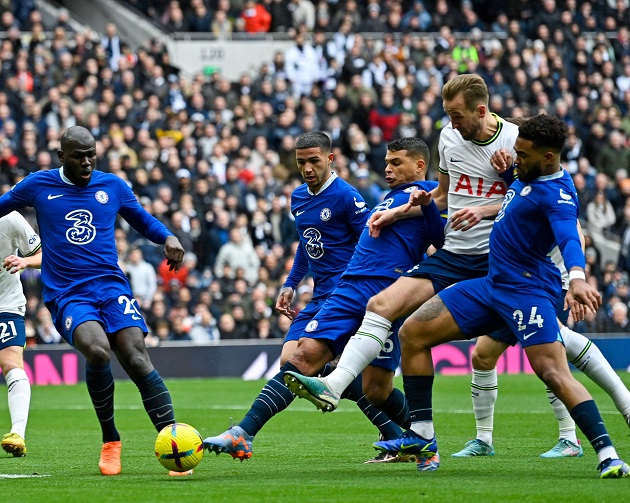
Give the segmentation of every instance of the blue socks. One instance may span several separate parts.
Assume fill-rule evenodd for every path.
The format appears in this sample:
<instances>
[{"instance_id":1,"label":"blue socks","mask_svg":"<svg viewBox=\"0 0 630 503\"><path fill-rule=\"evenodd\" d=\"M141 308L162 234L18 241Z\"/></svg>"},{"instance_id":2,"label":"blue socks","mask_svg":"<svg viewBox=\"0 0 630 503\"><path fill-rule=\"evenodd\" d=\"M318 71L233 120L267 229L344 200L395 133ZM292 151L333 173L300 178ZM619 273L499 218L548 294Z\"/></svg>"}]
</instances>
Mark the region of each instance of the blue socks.
<instances>
[{"instance_id":1,"label":"blue socks","mask_svg":"<svg viewBox=\"0 0 630 503\"><path fill-rule=\"evenodd\" d=\"M93 366L86 362L86 383L91 400L102 430L102 438L103 442L120 441L120 436L115 426L114 417L114 381L110 362L102 366Z\"/></svg>"},{"instance_id":2,"label":"blue socks","mask_svg":"<svg viewBox=\"0 0 630 503\"><path fill-rule=\"evenodd\" d=\"M299 372L299 370L290 363L286 362L280 369L279 373L266 383L244 418L238 425L246 431L250 436L255 436L270 419L276 414L287 408L293 401L295 397L285 384L283 378L286 371L290 371Z\"/></svg>"},{"instance_id":3,"label":"blue socks","mask_svg":"<svg viewBox=\"0 0 630 503\"><path fill-rule=\"evenodd\" d=\"M170 394L158 372L154 369L153 371L146 375L138 381L134 381L140 392L143 402L144 407L158 433L166 426L175 422L174 408Z\"/></svg>"}]
</instances>

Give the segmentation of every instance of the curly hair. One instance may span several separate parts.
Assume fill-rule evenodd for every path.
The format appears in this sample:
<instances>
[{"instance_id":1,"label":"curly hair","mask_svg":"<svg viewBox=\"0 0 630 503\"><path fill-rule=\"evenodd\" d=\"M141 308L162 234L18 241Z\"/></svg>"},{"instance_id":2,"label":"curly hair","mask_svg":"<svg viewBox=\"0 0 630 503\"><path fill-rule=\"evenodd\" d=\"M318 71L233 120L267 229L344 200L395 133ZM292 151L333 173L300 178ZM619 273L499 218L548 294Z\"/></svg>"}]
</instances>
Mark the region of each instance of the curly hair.
<instances>
[{"instance_id":1,"label":"curly hair","mask_svg":"<svg viewBox=\"0 0 630 503\"><path fill-rule=\"evenodd\" d=\"M545 114L541 114L527 120L520 125L519 130L519 137L532 142L537 147L541 147L548 148L557 153L561 152L566 140L568 136L568 127L565 122L555 116Z\"/></svg>"}]
</instances>

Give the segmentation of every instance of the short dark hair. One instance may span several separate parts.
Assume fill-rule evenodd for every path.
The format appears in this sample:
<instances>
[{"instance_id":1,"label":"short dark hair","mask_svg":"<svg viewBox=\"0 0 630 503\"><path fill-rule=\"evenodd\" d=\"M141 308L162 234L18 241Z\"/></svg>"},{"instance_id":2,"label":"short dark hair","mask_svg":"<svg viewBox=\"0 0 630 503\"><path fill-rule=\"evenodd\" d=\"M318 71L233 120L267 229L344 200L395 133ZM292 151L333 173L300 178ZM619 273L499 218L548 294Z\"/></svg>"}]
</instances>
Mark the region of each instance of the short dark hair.
<instances>
[{"instance_id":1,"label":"short dark hair","mask_svg":"<svg viewBox=\"0 0 630 503\"><path fill-rule=\"evenodd\" d=\"M299 136L296 141L295 145L295 149L299 149L314 148L319 147L322 152L331 152L332 150L331 140L330 140L329 136L322 132L308 132Z\"/></svg>"},{"instance_id":2,"label":"short dark hair","mask_svg":"<svg viewBox=\"0 0 630 503\"><path fill-rule=\"evenodd\" d=\"M537 147L542 147L550 149L557 153L561 152L568 136L568 127L566 123L556 116L544 114L540 114L525 121L519 128L519 137L532 142Z\"/></svg>"},{"instance_id":3,"label":"short dark hair","mask_svg":"<svg viewBox=\"0 0 630 503\"><path fill-rule=\"evenodd\" d=\"M404 137L392 141L388 143L387 148L389 151L394 152L401 150L406 150L411 157L420 157L428 164L430 160L430 153L429 148L423 140L415 137Z\"/></svg>"}]
</instances>

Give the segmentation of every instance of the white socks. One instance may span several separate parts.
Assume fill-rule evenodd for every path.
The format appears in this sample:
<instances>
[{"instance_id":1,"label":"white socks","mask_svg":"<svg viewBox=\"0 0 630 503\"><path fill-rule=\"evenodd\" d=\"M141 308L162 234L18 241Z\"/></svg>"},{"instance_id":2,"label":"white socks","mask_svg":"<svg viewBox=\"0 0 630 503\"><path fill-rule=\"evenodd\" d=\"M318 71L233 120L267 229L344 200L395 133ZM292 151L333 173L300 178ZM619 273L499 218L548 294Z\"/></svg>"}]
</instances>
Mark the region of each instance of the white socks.
<instances>
[{"instance_id":1,"label":"white socks","mask_svg":"<svg viewBox=\"0 0 630 503\"><path fill-rule=\"evenodd\" d=\"M492 443L494 407L498 394L498 388L497 373L496 368L488 371L473 369L473 376L471 386L473 407L476 423L477 433L476 438L491 446Z\"/></svg>"},{"instance_id":2,"label":"white socks","mask_svg":"<svg viewBox=\"0 0 630 503\"><path fill-rule=\"evenodd\" d=\"M577 445L578 441L576 435L576 427L575 423L566 407L549 388L546 388L548 399L559 425L559 439L565 439Z\"/></svg>"},{"instance_id":3,"label":"white socks","mask_svg":"<svg viewBox=\"0 0 630 503\"><path fill-rule=\"evenodd\" d=\"M630 392L602 354L598 347L587 338L580 334L573 331L564 325L560 331L561 335L563 339L569 361L586 375L610 396L619 412L625 415L630 414Z\"/></svg>"},{"instance_id":4,"label":"white socks","mask_svg":"<svg viewBox=\"0 0 630 503\"><path fill-rule=\"evenodd\" d=\"M5 377L8 389L8 404L12 424L11 433L16 433L25 439L25 433L28 417L31 394L31 387L26 372L22 369L18 368L14 368L7 373Z\"/></svg>"},{"instance_id":5,"label":"white socks","mask_svg":"<svg viewBox=\"0 0 630 503\"><path fill-rule=\"evenodd\" d=\"M325 378L328 386L335 392L340 395L353 380L378 356L390 334L391 322L385 318L368 310L360 327L354 336L352 336L345 347L335 370Z\"/></svg>"}]
</instances>

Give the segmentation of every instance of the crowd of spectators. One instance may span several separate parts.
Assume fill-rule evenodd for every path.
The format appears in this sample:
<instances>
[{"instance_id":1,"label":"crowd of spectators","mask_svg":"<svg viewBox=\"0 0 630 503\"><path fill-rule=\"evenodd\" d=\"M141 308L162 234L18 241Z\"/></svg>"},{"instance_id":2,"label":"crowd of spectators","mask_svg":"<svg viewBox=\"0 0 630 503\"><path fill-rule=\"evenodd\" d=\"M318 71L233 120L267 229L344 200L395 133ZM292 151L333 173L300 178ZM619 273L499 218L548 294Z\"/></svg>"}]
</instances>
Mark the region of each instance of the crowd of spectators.
<instances>
[{"instance_id":1,"label":"crowd of spectators","mask_svg":"<svg viewBox=\"0 0 630 503\"><path fill-rule=\"evenodd\" d=\"M127 1L169 30L223 31L290 31L295 44L274 54L255 73L231 82L218 72L187 77L174 65L160 40L152 40L132 51L110 23L103 34L74 31L64 10L57 19L45 20L31 0L0 1L0 181L3 193L32 171L60 167L56 155L61 131L72 125L85 125L97 140L98 169L115 173L129 183L143 206L168 226L188 251L179 272L168 271L159 247L147 242L122 220L115 234L119 257L150 328L147 344L175 341L209 342L223 339L282 338L290 321L272 311L276 295L290 269L298 239L290 211L290 193L302 181L294 161L294 138L304 131L326 130L332 138L337 173L357 187L371 207L376 204L386 188L382 180L387 141L402 136L419 136L432 148L429 178L436 177L438 133L447 120L441 105L441 86L454 74L478 72L490 86L490 110L504 117L554 113L569 122L571 134L563 155L563 165L573 176L580 199L589 277L605 295L605 307L577 327L584 332L630 332L628 320L630 257L630 47L628 0L583 2L552 0L497 3L489 1L369 1L249 0ZM28 298L27 323L30 343L57 343L60 339L40 298L38 272L29 270L22 275ZM599 247L608 239L620 243L619 261L602 260ZM312 282L308 277L295 293L298 311L312 296Z\"/></svg>"}]
</instances>

